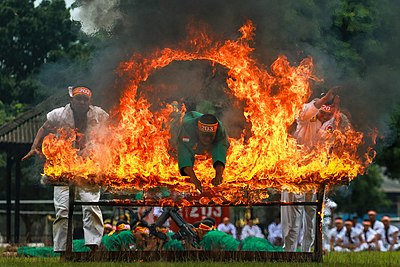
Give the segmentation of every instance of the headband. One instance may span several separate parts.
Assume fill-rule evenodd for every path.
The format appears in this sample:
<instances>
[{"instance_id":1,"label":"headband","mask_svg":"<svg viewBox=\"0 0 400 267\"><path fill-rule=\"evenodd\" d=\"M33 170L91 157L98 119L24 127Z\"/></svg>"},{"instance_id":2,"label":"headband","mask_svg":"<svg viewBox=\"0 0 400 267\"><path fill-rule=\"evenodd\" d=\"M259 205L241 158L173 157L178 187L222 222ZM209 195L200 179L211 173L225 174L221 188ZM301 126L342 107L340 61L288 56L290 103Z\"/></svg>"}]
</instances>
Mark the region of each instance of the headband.
<instances>
[{"instance_id":1,"label":"headband","mask_svg":"<svg viewBox=\"0 0 400 267\"><path fill-rule=\"evenodd\" d=\"M198 128L201 132L210 133L216 133L218 126L218 122L213 124L209 124L203 123L199 121L198 122Z\"/></svg>"},{"instance_id":2,"label":"headband","mask_svg":"<svg viewBox=\"0 0 400 267\"><path fill-rule=\"evenodd\" d=\"M333 110L332 106L328 105L322 105L320 109L320 111L326 112L329 113L333 112Z\"/></svg>"},{"instance_id":3,"label":"headband","mask_svg":"<svg viewBox=\"0 0 400 267\"><path fill-rule=\"evenodd\" d=\"M130 225L128 224L119 224L116 228L116 230L120 231L123 230L130 230Z\"/></svg>"},{"instance_id":4,"label":"headband","mask_svg":"<svg viewBox=\"0 0 400 267\"><path fill-rule=\"evenodd\" d=\"M381 219L381 221L389 221L390 223L390 218L387 216L383 216Z\"/></svg>"},{"instance_id":5,"label":"headband","mask_svg":"<svg viewBox=\"0 0 400 267\"><path fill-rule=\"evenodd\" d=\"M370 221L363 221L364 222L361 224L366 225L370 226L371 225Z\"/></svg>"},{"instance_id":6,"label":"headband","mask_svg":"<svg viewBox=\"0 0 400 267\"><path fill-rule=\"evenodd\" d=\"M86 87L80 86L73 88L72 89L71 86L69 88L68 86L69 94L72 98L73 97L77 95L85 95L89 97L93 96L92 95L92 93L90 89Z\"/></svg>"},{"instance_id":7,"label":"headband","mask_svg":"<svg viewBox=\"0 0 400 267\"><path fill-rule=\"evenodd\" d=\"M149 229L146 227L138 226L135 228L135 232L139 233L143 233L148 234L150 233Z\"/></svg>"},{"instance_id":8,"label":"headband","mask_svg":"<svg viewBox=\"0 0 400 267\"><path fill-rule=\"evenodd\" d=\"M368 215L374 215L378 214L374 211L370 210L369 212L368 210Z\"/></svg>"},{"instance_id":9,"label":"headband","mask_svg":"<svg viewBox=\"0 0 400 267\"><path fill-rule=\"evenodd\" d=\"M105 225L104 223L104 228L114 229L113 228L113 226L111 224L107 223Z\"/></svg>"},{"instance_id":10,"label":"headband","mask_svg":"<svg viewBox=\"0 0 400 267\"><path fill-rule=\"evenodd\" d=\"M205 230L212 230L212 227L209 226L205 224L201 223L200 224L198 228L198 229Z\"/></svg>"},{"instance_id":11,"label":"headband","mask_svg":"<svg viewBox=\"0 0 400 267\"><path fill-rule=\"evenodd\" d=\"M343 220L341 219L335 219L335 222L339 222L343 223Z\"/></svg>"}]
</instances>

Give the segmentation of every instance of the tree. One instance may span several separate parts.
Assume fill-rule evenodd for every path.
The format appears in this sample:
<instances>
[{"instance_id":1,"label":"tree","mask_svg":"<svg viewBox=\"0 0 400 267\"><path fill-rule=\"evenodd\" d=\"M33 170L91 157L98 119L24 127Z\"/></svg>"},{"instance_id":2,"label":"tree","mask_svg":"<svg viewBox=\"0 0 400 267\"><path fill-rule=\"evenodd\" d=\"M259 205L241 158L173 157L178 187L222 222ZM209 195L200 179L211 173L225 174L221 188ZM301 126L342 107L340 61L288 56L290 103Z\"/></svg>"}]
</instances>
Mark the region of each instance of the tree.
<instances>
[{"instance_id":1,"label":"tree","mask_svg":"<svg viewBox=\"0 0 400 267\"><path fill-rule=\"evenodd\" d=\"M0 51L2 51L0 58L0 100L3 104L9 119L23 111L25 106L37 103L44 95L38 94L40 85L35 77L44 63L54 62L66 58L77 58L90 54L90 47L79 39L79 25L75 22L71 21L69 10L67 9L63 0L43 0L38 7L34 7L34 0L5 0L0 2Z\"/></svg>"},{"instance_id":2,"label":"tree","mask_svg":"<svg viewBox=\"0 0 400 267\"><path fill-rule=\"evenodd\" d=\"M332 191L332 198L338 205L338 211L349 213L357 213L361 218L369 209L379 210L383 207L388 206L389 202L386 197L384 192L380 189L384 175L382 167L375 164L372 164L367 171L365 175L361 175L354 180L346 187L339 187Z\"/></svg>"}]
</instances>

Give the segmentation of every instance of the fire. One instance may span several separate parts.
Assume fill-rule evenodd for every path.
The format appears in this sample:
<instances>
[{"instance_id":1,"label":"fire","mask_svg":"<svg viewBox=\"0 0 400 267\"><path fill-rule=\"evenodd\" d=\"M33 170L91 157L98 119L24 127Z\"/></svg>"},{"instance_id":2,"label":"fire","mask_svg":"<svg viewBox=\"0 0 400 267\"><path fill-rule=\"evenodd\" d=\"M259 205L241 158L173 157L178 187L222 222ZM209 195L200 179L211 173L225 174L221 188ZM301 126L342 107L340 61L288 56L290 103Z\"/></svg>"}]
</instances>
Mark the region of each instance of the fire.
<instances>
[{"instance_id":1,"label":"fire","mask_svg":"<svg viewBox=\"0 0 400 267\"><path fill-rule=\"evenodd\" d=\"M253 49L250 44L254 36L255 26L249 21L239 29L241 36L236 40L227 40L223 42L216 42L203 33L192 31L190 40L177 49L165 48L146 56L136 54L128 61L121 64L117 72L128 79L117 113L112 114L119 119L117 125L112 125L96 134L96 145L92 146L89 157L82 157L72 146L74 139L68 132L61 132L59 138L52 134L46 137L43 144L43 152L47 160L44 173L56 180L93 183L120 189L144 190L146 203L153 203L189 205L195 204L254 203L268 197L267 188L271 188L296 192L349 181L364 171L366 167L371 161L371 156L358 157L357 151L363 140L363 134L349 127L333 131L334 138L312 150L299 146L294 138L288 133L288 128L294 121L311 94L310 81L318 79L313 75L313 62L311 58L306 58L297 66L291 66L285 56L279 56L268 70L251 56ZM229 70L226 82L235 97L246 102L244 113L246 120L251 123L251 137L244 139L244 131L240 139L230 139L231 146L227 158L223 184L216 188L210 184L214 174L211 160L196 160L195 171L204 186L204 193L197 195L193 185L186 178L180 176L176 161L169 153L169 116L174 108L168 104L160 112L152 113L147 99L137 93L140 84L148 79L153 73L175 61L192 61L205 60L222 65ZM174 189L170 196L161 201L151 189L162 186ZM187 198L184 192L189 192L193 198Z\"/></svg>"}]
</instances>

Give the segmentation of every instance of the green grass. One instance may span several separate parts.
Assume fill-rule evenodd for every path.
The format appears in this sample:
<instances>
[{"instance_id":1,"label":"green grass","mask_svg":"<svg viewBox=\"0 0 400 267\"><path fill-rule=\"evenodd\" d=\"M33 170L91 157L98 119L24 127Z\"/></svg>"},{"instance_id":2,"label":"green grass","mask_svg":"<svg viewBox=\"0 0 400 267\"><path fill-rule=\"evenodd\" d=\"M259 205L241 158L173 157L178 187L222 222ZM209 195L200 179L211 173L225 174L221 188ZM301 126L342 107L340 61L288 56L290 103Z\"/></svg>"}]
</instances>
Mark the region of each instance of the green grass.
<instances>
[{"instance_id":1,"label":"green grass","mask_svg":"<svg viewBox=\"0 0 400 267\"><path fill-rule=\"evenodd\" d=\"M331 253L324 256L323 264L308 262L304 263L290 262L234 262L167 262L163 261L155 262L60 262L58 258L34 258L20 257L10 258L0 257L0 266L5 267L18 267L22 266L37 267L53 267L57 266L64 267L70 266L79 267L135 267L141 266L148 267L219 267L240 267L244 266L249 267L274 266L280 267L283 266L350 266L354 267L359 266L372 266L376 267L383 266L400 266L400 252L390 252L386 253L380 252L363 252L359 253Z\"/></svg>"}]
</instances>

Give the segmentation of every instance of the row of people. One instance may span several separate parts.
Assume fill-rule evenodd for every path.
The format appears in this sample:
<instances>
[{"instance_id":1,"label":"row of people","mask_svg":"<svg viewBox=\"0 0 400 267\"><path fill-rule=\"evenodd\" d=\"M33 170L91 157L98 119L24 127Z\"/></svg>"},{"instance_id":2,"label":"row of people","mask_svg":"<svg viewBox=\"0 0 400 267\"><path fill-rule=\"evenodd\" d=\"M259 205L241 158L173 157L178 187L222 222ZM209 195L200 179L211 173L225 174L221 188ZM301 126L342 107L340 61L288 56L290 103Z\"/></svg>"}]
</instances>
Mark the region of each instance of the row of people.
<instances>
[{"instance_id":1,"label":"row of people","mask_svg":"<svg viewBox=\"0 0 400 267\"><path fill-rule=\"evenodd\" d=\"M391 220L389 216L383 216L381 221L376 220L376 211L371 211L368 213L370 218L363 221L362 228L356 228L353 221L349 219L343 222L343 219L339 217L334 220L335 227L331 229L328 235L329 239L329 243L325 243L324 250L329 251L349 252L368 251L393 251L400 250L400 244L398 240L398 235L399 229L395 226L391 224Z\"/></svg>"}]
</instances>

